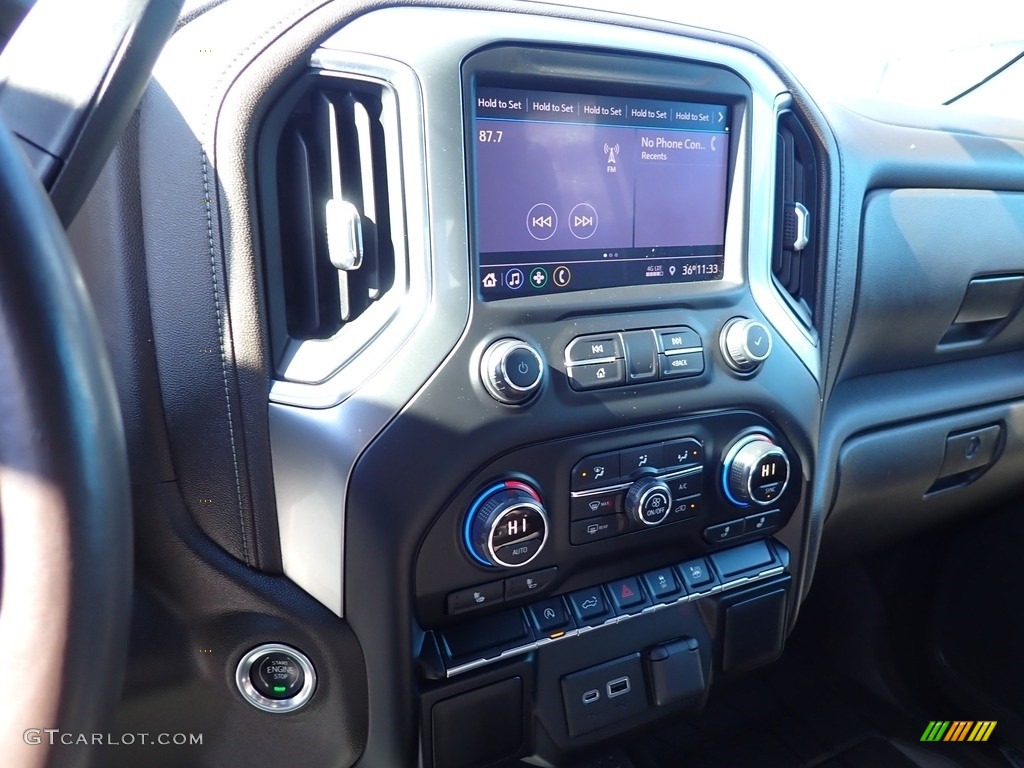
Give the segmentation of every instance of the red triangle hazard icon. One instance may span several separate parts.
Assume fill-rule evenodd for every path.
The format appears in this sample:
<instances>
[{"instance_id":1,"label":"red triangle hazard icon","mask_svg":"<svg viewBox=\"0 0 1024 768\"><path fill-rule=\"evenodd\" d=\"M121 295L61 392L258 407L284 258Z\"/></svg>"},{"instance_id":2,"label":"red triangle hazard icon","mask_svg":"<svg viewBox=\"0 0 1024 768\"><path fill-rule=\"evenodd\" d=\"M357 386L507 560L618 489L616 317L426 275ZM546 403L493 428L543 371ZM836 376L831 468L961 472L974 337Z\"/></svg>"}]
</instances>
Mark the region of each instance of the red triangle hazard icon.
<instances>
[{"instance_id":1,"label":"red triangle hazard icon","mask_svg":"<svg viewBox=\"0 0 1024 768\"><path fill-rule=\"evenodd\" d=\"M634 596L634 592L629 586L628 584L622 584L621 589L621 597L625 599Z\"/></svg>"}]
</instances>

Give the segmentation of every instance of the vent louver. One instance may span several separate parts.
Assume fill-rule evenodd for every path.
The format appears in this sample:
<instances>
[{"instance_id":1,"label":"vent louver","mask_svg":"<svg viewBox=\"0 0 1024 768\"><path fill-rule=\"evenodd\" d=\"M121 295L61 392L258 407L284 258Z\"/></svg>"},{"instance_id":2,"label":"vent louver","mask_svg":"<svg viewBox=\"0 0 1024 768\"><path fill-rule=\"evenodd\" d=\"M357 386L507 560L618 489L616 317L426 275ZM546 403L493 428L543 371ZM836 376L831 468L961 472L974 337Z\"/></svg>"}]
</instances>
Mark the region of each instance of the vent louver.
<instances>
[{"instance_id":1,"label":"vent louver","mask_svg":"<svg viewBox=\"0 0 1024 768\"><path fill-rule=\"evenodd\" d=\"M327 340L351 332L356 349L374 334L373 324L387 321L369 310L395 286L402 269L396 254L393 211L400 221L400 205L393 196L397 170L388 166L392 155L397 166L397 126L393 95L382 85L369 81L309 75L286 94L269 115L260 138L260 194L271 341L276 364L281 364L291 344L311 340Z\"/></svg>"},{"instance_id":2,"label":"vent louver","mask_svg":"<svg viewBox=\"0 0 1024 768\"><path fill-rule=\"evenodd\" d=\"M816 319L817 274L818 254L817 234L818 192L814 148L809 135L792 112L786 111L779 115L777 139L777 154L772 273L779 287L803 322L809 327L814 327Z\"/></svg>"}]
</instances>

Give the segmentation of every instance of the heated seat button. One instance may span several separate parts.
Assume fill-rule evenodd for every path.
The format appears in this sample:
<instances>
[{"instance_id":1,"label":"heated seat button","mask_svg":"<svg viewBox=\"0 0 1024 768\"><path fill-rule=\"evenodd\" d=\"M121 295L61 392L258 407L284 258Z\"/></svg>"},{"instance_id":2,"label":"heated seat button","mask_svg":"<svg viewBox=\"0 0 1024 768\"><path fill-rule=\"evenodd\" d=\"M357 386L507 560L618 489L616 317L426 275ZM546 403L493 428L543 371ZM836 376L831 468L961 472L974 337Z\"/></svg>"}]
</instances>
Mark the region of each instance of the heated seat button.
<instances>
[{"instance_id":1,"label":"heated seat button","mask_svg":"<svg viewBox=\"0 0 1024 768\"><path fill-rule=\"evenodd\" d=\"M543 570L511 577L505 579L505 600L511 600L541 592L549 586L557 575L557 567L552 567Z\"/></svg>"},{"instance_id":2,"label":"heated seat button","mask_svg":"<svg viewBox=\"0 0 1024 768\"><path fill-rule=\"evenodd\" d=\"M265 653L255 661L250 669L250 680L254 688L267 699L282 700L293 698L304 686L305 676L299 662L292 654L282 651Z\"/></svg>"},{"instance_id":3,"label":"heated seat button","mask_svg":"<svg viewBox=\"0 0 1024 768\"><path fill-rule=\"evenodd\" d=\"M766 532L773 529L778 526L781 518L781 514L780 510L771 510L745 518L745 533Z\"/></svg>"},{"instance_id":4,"label":"heated seat button","mask_svg":"<svg viewBox=\"0 0 1024 768\"><path fill-rule=\"evenodd\" d=\"M488 583L450 593L447 597L448 614L456 614L489 606L503 602L504 598L504 584L500 581Z\"/></svg>"},{"instance_id":5,"label":"heated seat button","mask_svg":"<svg viewBox=\"0 0 1024 768\"><path fill-rule=\"evenodd\" d=\"M688 561L678 566L679 571L687 588L691 591L697 590L701 587L712 584L715 580L715 576L708 565L707 561L702 558L697 560Z\"/></svg>"},{"instance_id":6,"label":"heated seat button","mask_svg":"<svg viewBox=\"0 0 1024 768\"><path fill-rule=\"evenodd\" d=\"M731 521L708 527L704 531L704 537L706 541L713 544L727 542L745 534L745 521L741 519Z\"/></svg>"}]
</instances>

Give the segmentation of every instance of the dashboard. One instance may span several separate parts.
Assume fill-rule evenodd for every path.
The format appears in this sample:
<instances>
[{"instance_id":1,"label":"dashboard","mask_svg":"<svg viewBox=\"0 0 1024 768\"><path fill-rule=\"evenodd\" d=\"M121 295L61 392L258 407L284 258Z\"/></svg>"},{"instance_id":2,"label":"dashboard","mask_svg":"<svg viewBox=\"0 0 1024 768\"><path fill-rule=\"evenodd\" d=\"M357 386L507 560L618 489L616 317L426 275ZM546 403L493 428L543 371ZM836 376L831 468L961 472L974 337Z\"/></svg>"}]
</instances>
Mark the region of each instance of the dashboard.
<instances>
[{"instance_id":1,"label":"dashboard","mask_svg":"<svg viewBox=\"0 0 1024 768\"><path fill-rule=\"evenodd\" d=\"M1024 359L1024 175L1009 168L1024 152L1024 132L980 130L969 116L817 104L768 53L740 39L654 21L531 4L350 8L344 2L249 10L227 1L183 24L164 53L132 130L71 233L82 253L110 249L145 265L145 286L86 262L87 280L130 295L142 288L150 317L129 322L149 356L115 350L139 507L160 512L142 525L144 609L222 651L185 674L188 689L212 702L181 717L195 726L222 706L231 725L212 738L258 766L286 759L289 727L308 734L311 765L477 767L526 758L550 766L654 722L698 712L716 684L779 658L821 559L912 534L1020 490L1024 429L1020 366ZM140 728L150 716L138 700L178 694L152 670L170 640L151 636L133 648L123 720ZM138 232L114 237L101 224L127 179L139 193ZM112 326L133 313L113 298L100 315ZM210 62L194 56L232 29Z\"/></svg>"}]
</instances>

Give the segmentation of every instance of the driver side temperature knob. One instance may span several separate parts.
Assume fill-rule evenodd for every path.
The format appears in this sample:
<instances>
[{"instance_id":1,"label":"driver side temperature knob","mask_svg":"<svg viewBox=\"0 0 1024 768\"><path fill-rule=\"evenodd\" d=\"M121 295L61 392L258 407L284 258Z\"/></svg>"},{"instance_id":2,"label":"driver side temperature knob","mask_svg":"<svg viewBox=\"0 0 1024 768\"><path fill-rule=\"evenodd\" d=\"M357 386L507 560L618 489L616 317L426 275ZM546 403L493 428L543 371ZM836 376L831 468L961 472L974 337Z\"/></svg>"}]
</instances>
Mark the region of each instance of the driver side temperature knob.
<instances>
[{"instance_id":1,"label":"driver side temperature knob","mask_svg":"<svg viewBox=\"0 0 1024 768\"><path fill-rule=\"evenodd\" d=\"M748 506L751 502L765 507L776 502L786 489L789 480L790 464L785 451L766 436L758 434L750 436L736 443L727 454L723 466L723 481L727 497L737 506Z\"/></svg>"},{"instance_id":2,"label":"driver side temperature knob","mask_svg":"<svg viewBox=\"0 0 1024 768\"><path fill-rule=\"evenodd\" d=\"M480 374L485 389L498 402L508 405L518 405L523 404L535 395L541 387L544 373L543 362L538 352L528 343L519 339L507 338L495 342L485 351L481 359Z\"/></svg>"},{"instance_id":3,"label":"driver side temperature knob","mask_svg":"<svg viewBox=\"0 0 1024 768\"><path fill-rule=\"evenodd\" d=\"M548 518L538 493L526 483L508 479L483 491L471 506L464 525L464 544L472 558L484 566L516 568L526 565L539 555L548 538Z\"/></svg>"}]
</instances>

